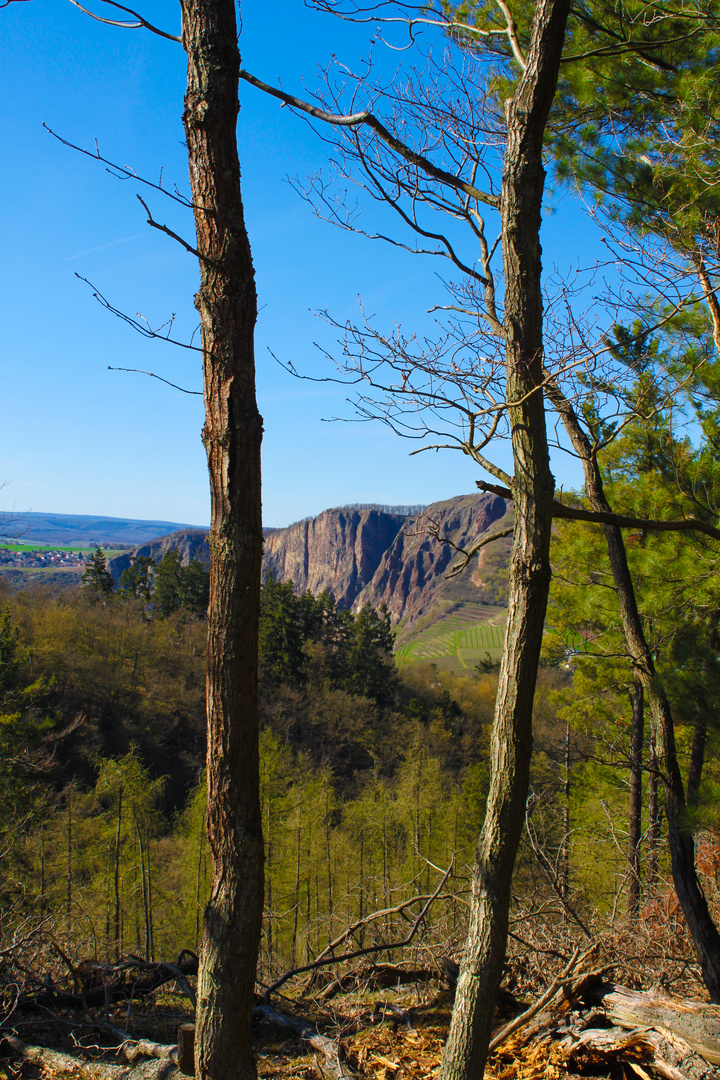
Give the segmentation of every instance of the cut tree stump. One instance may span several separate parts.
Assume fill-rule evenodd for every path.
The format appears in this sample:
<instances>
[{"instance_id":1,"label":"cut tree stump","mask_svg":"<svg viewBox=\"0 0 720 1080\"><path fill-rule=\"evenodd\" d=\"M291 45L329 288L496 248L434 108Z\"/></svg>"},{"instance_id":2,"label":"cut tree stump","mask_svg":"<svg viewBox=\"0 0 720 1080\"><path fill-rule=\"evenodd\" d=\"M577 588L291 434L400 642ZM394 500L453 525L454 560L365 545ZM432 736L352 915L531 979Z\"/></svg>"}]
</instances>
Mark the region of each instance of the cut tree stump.
<instances>
[{"instance_id":1,"label":"cut tree stump","mask_svg":"<svg viewBox=\"0 0 720 1080\"><path fill-rule=\"evenodd\" d=\"M194 1056L195 1042L195 1025L191 1023L182 1024L178 1029L178 1063L181 1074L190 1076L194 1076L195 1070Z\"/></svg>"}]
</instances>

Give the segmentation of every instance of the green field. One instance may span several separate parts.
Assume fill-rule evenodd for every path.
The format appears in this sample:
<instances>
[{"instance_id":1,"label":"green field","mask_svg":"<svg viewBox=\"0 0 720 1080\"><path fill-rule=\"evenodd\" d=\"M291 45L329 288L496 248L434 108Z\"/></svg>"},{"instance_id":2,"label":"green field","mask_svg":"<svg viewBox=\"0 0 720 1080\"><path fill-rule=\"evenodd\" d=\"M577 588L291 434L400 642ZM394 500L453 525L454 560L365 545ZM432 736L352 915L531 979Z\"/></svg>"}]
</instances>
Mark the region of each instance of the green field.
<instances>
[{"instance_id":1,"label":"green field","mask_svg":"<svg viewBox=\"0 0 720 1080\"><path fill-rule=\"evenodd\" d=\"M57 552L80 553L87 554L95 550L95 546L91 547L78 545L74 546L56 546L25 543L6 543L0 545L0 551L21 552L26 552L38 554L53 552ZM109 559L121 554L126 554L127 548L117 549L108 546L102 548L107 558Z\"/></svg>"},{"instance_id":2,"label":"green field","mask_svg":"<svg viewBox=\"0 0 720 1080\"><path fill-rule=\"evenodd\" d=\"M493 614L491 622L486 615L482 619L476 605L472 605L471 610L465 611L461 609L421 630L397 646L395 654L398 663L435 663L439 667L471 670L488 657L494 661L498 660L502 650L504 634L504 622L501 616Z\"/></svg>"},{"instance_id":3,"label":"green field","mask_svg":"<svg viewBox=\"0 0 720 1080\"><path fill-rule=\"evenodd\" d=\"M73 547L42 545L30 543L5 543L0 546L0 550L15 552L26 552L41 553L53 551L72 552L79 552L89 550L80 546Z\"/></svg>"}]
</instances>

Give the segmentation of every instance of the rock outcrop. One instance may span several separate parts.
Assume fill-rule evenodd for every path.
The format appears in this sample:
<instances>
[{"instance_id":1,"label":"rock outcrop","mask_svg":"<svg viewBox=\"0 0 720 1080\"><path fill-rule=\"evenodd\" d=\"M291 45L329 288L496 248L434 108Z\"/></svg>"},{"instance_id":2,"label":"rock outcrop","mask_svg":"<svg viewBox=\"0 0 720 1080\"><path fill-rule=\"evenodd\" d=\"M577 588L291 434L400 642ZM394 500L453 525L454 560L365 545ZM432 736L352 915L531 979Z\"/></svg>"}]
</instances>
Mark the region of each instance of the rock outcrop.
<instances>
[{"instance_id":1,"label":"rock outcrop","mask_svg":"<svg viewBox=\"0 0 720 1080\"><path fill-rule=\"evenodd\" d=\"M265 574L272 572L278 581L293 581L297 592L311 591L315 596L328 588L341 608L351 608L362 590L371 583L385 554L408 520L407 516L378 510L355 510L345 508L325 511L318 516L275 531L265 537L263 569Z\"/></svg>"},{"instance_id":2,"label":"rock outcrop","mask_svg":"<svg viewBox=\"0 0 720 1080\"><path fill-rule=\"evenodd\" d=\"M108 569L117 585L124 570L130 566L131 559L137 556L151 557L156 563L160 561L168 550L175 549L180 552L183 566L198 558L204 565L209 566L210 552L207 541L208 529L187 529L178 531L143 544L133 550L109 560Z\"/></svg>"},{"instance_id":3,"label":"rock outcrop","mask_svg":"<svg viewBox=\"0 0 720 1080\"><path fill-rule=\"evenodd\" d=\"M342 508L330 510L285 528L266 530L263 575L272 572L279 581L292 581L298 592L310 591L315 595L329 589L340 608L358 611L364 604L387 605L394 625L402 621L406 628L420 619L433 616L434 609L471 601L498 605L498 576L505 575L509 540L487 548L459 579L448 581L446 574L458 555L451 545L440 542L435 534L450 539L456 547L467 548L484 533L511 524L511 511L502 497L478 494L461 496L428 506L421 515L408 515L387 510ZM149 555L158 562L169 548L179 549L184 565L194 558L210 563L206 530L191 529L163 537L110 561L109 568L116 582L134 555Z\"/></svg>"},{"instance_id":4,"label":"rock outcrop","mask_svg":"<svg viewBox=\"0 0 720 1080\"><path fill-rule=\"evenodd\" d=\"M377 607L383 603L387 605L393 625L403 620L410 624L429 614L434 606L454 592L446 575L459 556L451 545L438 541L438 535L452 541L457 547L466 549L505 517L508 509L505 500L498 496L486 495L468 495L433 504L418 518L407 520L384 554L372 579L356 598L353 607L359 609L365 602ZM475 563L464 572L471 579L480 600L484 583L481 577L473 574Z\"/></svg>"}]
</instances>

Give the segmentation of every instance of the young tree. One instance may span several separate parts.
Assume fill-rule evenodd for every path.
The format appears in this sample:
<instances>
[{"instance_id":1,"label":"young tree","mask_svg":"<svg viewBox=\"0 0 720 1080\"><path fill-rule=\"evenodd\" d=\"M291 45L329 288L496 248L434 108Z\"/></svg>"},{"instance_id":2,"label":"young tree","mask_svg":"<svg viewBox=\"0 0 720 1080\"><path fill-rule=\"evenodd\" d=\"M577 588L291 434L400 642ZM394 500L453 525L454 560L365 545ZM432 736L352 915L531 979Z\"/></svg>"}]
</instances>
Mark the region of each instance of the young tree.
<instances>
[{"instance_id":1,"label":"young tree","mask_svg":"<svg viewBox=\"0 0 720 1080\"><path fill-rule=\"evenodd\" d=\"M186 610L199 617L206 617L209 600L209 572L198 559L192 559L187 566L182 568L180 578L180 586L181 606Z\"/></svg>"},{"instance_id":2,"label":"young tree","mask_svg":"<svg viewBox=\"0 0 720 1080\"><path fill-rule=\"evenodd\" d=\"M100 599L108 597L114 591L114 582L112 576L107 569L107 557L101 548L97 547L88 560L82 576L82 586L91 602L95 602Z\"/></svg>"},{"instance_id":3,"label":"young tree","mask_svg":"<svg viewBox=\"0 0 720 1080\"><path fill-rule=\"evenodd\" d=\"M180 553L174 549L169 549L158 564L153 575L152 588L152 599L155 610L164 618L168 617L180 608L182 602L181 595L181 581L182 569Z\"/></svg>"},{"instance_id":4,"label":"young tree","mask_svg":"<svg viewBox=\"0 0 720 1080\"><path fill-rule=\"evenodd\" d=\"M131 560L130 566L123 571L120 578L119 587L121 595L128 597L136 597L142 599L145 603L149 602L152 589L152 576L155 560L150 556L134 556Z\"/></svg>"}]
</instances>

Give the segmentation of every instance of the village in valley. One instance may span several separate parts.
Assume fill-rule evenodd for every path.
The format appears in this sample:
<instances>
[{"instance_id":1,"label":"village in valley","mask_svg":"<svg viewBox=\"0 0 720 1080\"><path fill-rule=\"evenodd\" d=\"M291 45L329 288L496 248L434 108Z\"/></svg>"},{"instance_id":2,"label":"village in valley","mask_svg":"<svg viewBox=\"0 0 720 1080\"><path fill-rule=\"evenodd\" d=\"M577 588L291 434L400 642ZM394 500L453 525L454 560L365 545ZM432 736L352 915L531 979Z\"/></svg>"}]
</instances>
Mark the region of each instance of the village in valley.
<instances>
[{"instance_id":1,"label":"village in valley","mask_svg":"<svg viewBox=\"0 0 720 1080\"><path fill-rule=\"evenodd\" d=\"M0 566L4 568L29 569L40 569L47 568L60 569L67 568L80 569L84 568L88 553L81 550L50 549L42 548L26 548L16 549L12 547L0 547Z\"/></svg>"}]
</instances>

